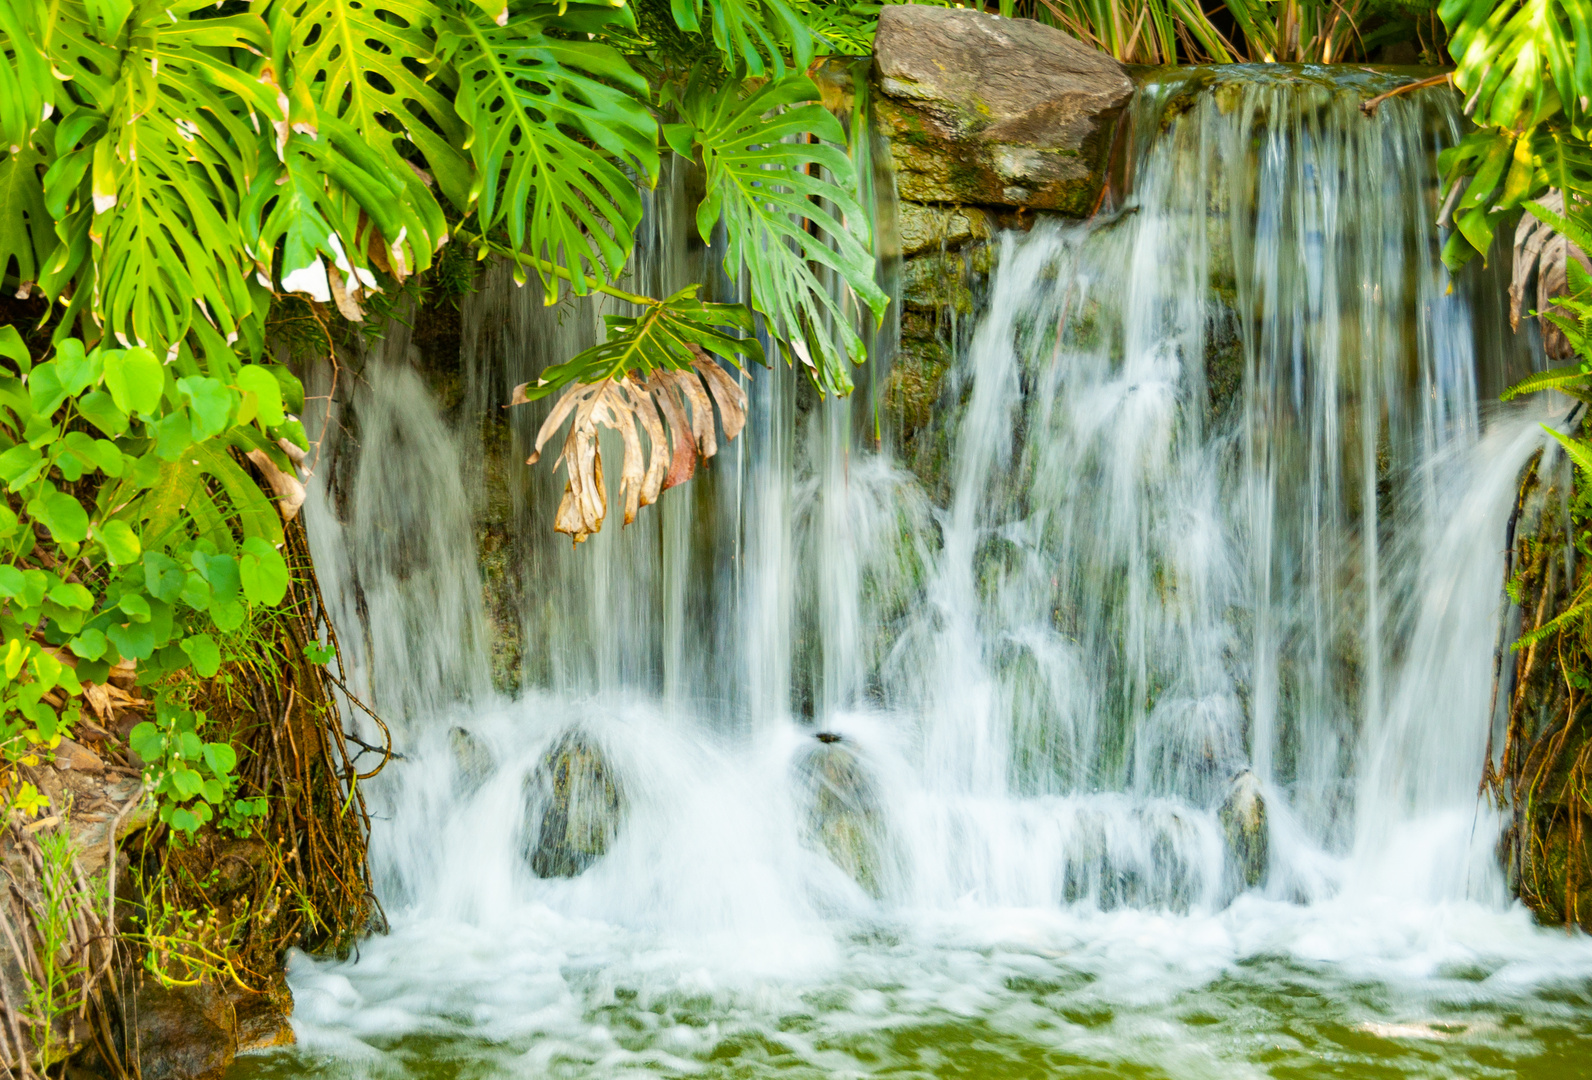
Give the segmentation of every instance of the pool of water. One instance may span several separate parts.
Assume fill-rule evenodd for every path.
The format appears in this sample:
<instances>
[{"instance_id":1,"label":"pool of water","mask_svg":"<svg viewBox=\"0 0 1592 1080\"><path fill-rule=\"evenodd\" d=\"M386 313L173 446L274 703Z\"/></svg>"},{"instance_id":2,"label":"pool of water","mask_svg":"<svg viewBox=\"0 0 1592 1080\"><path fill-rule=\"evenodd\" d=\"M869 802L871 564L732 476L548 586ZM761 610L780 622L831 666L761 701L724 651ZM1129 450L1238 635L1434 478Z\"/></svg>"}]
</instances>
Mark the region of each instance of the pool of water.
<instances>
[{"instance_id":1,"label":"pool of water","mask_svg":"<svg viewBox=\"0 0 1592 1080\"><path fill-rule=\"evenodd\" d=\"M1221 1078L1586 1077L1592 1067L1592 940L1535 926L1522 908L1499 911L1469 903L1324 903L1306 907L1248 896L1215 915L982 908L815 925L762 938L633 931L528 907L514 922L491 926L398 919L391 935L364 942L357 959L342 963L292 957L298 1046L239 1058L228 1080L312 1077L427 1078L563 1077L1064 1077Z\"/></svg>"}]
</instances>

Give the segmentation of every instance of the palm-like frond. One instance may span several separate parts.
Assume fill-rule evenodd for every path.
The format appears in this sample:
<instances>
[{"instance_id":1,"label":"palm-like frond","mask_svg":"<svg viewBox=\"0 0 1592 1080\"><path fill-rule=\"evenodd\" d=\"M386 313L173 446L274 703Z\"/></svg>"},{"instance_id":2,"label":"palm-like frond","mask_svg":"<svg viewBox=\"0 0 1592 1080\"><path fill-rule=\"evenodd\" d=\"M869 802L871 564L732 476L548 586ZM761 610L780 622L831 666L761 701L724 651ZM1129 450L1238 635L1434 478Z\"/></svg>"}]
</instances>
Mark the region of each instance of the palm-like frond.
<instances>
[{"instance_id":1,"label":"palm-like frond","mask_svg":"<svg viewBox=\"0 0 1592 1080\"><path fill-rule=\"evenodd\" d=\"M538 4L498 25L475 11L446 17L438 49L458 71L457 111L469 131L465 144L476 168L470 194L485 231L503 225L515 250L530 242L532 256L540 262L566 268L575 293L586 293L589 279L603 282L619 275L627 261L643 205L631 171L651 183L658 170L657 124L645 105L649 87L616 49L586 37L628 17L628 8ZM542 269L542 282L549 303L557 297L558 277Z\"/></svg>"},{"instance_id":2,"label":"palm-like frond","mask_svg":"<svg viewBox=\"0 0 1592 1080\"><path fill-rule=\"evenodd\" d=\"M766 317L772 334L790 341L824 391L843 394L852 388L846 361L862 362L866 352L854 324L866 311L881 318L889 299L875 282L869 223L855 196L857 181L839 120L816 102L820 92L808 77L794 74L747 93L733 81L712 92L690 87L678 100L686 123L665 129L678 153L698 149L707 174L707 195L696 211L699 233L707 241L722 217L729 243L724 267L733 280L745 272L751 282L751 304ZM845 298L858 301L842 307L814 266L833 273Z\"/></svg>"}]
</instances>

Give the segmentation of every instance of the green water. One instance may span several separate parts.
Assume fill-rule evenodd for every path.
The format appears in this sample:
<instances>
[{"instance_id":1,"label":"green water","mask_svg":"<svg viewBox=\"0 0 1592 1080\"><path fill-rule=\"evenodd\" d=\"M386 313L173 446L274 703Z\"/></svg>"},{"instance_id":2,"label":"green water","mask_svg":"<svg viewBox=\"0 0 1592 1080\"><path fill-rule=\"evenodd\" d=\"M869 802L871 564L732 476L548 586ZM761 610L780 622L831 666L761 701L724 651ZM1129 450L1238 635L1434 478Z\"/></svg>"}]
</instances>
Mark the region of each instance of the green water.
<instances>
[{"instance_id":1,"label":"green water","mask_svg":"<svg viewBox=\"0 0 1592 1080\"><path fill-rule=\"evenodd\" d=\"M1557 1080L1592 1076L1592 942L1528 925L1524 915L1431 909L1381 927L1362 919L1305 919L1288 928L1282 905L1255 905L1235 918L1094 917L1057 930L1046 917L1017 920L986 934L909 927L852 929L820 980L791 974L738 979L720 942L694 955L688 944L631 937L564 950L558 965L510 971L521 945L486 936L453 940L461 966L456 978L436 971L417 945L373 950L357 964L295 965L303 1046L240 1058L228 1080L307 1078L693 1077L1100 1078L1402 1078L1513 1077ZM1245 936L1274 937L1292 934L1284 949L1241 956ZM498 977L470 985L469 970L496 961ZM1340 951L1337 959L1311 961L1298 953Z\"/></svg>"}]
</instances>

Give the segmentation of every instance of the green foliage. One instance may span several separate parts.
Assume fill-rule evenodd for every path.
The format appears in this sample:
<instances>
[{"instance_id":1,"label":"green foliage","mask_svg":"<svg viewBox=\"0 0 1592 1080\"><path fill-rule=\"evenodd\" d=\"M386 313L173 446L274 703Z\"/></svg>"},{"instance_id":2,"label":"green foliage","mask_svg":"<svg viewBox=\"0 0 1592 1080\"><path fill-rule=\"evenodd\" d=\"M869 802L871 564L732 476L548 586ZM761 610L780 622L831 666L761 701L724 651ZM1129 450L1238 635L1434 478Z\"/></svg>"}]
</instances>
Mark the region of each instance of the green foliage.
<instances>
[{"instance_id":1,"label":"green foliage","mask_svg":"<svg viewBox=\"0 0 1592 1080\"><path fill-rule=\"evenodd\" d=\"M158 697L156 719L140 723L130 732L129 745L145 762L152 789L157 798L159 819L179 833L191 836L220 810L222 826L240 836L248 836L252 822L265 816L267 808L265 799L234 799L236 752L227 742L206 742L200 733L206 722L206 714L179 707L167 694Z\"/></svg>"},{"instance_id":2,"label":"green foliage","mask_svg":"<svg viewBox=\"0 0 1592 1080\"><path fill-rule=\"evenodd\" d=\"M454 105L469 134L465 141L477 170L471 196L484 229L506 226L510 244L519 251L531 237L535 258L570 269L569 279L577 293L587 292L587 279L608 280L623 272L641 215L641 196L626 167L655 182L659 163L656 120L645 107L648 86L616 49L586 37L616 26L632 26L628 7L548 4L518 12L500 27L476 11L447 15L437 48L458 71L459 86ZM558 299L557 277L541 273L547 303Z\"/></svg>"},{"instance_id":3,"label":"green foliage","mask_svg":"<svg viewBox=\"0 0 1592 1080\"><path fill-rule=\"evenodd\" d=\"M762 347L753 335L752 316L740 305L705 303L695 298L700 286L692 285L665 300L646 304L637 317L605 316L608 331L604 342L576 355L570 361L545 369L537 385L523 389L523 401L537 400L573 383L589 384L623 376L632 371L690 370L693 347L724 358L739 367L740 355L763 362ZM740 330L744 336L734 336L725 330Z\"/></svg>"},{"instance_id":4,"label":"green foliage","mask_svg":"<svg viewBox=\"0 0 1592 1080\"><path fill-rule=\"evenodd\" d=\"M10 370L0 367L0 474L8 494L0 511L0 595L9 603L1 618L0 753L8 760L26 760L56 745L80 715L84 682L104 682L111 666L132 659L146 686L180 670L213 678L224 660L216 636L239 629L250 606L280 604L288 584L280 516L231 451L259 450L291 469L277 439L303 444L301 426L284 412L284 400L302 400L296 380L283 370L240 364L222 345L200 358L183 345L166 365L146 349L85 348L79 339L63 339L49 360L34 364L11 333L0 338Z\"/></svg>"},{"instance_id":5,"label":"green foliage","mask_svg":"<svg viewBox=\"0 0 1592 1080\"><path fill-rule=\"evenodd\" d=\"M1551 321L1564 333L1577 362L1533 374L1505 391L1504 400L1552 388L1592 405L1592 275L1574 258L1568 258L1565 265L1569 294L1555 299L1552 310L1534 313ZM1525 209L1584 250L1592 250L1592 207L1577 199L1566 199L1566 212L1561 215L1537 202L1527 203ZM1519 636L1513 648L1523 649L1571 625L1583 624L1592 610L1592 582L1582 585L1562 611L1541 625ZM1592 478L1592 443L1543 425L1544 430L1559 443L1584 479ZM1586 543L1588 532L1582 527L1577 538L1578 545ZM1592 489L1582 483L1583 492Z\"/></svg>"},{"instance_id":6,"label":"green foliage","mask_svg":"<svg viewBox=\"0 0 1592 1080\"><path fill-rule=\"evenodd\" d=\"M1439 10L1450 35L1449 49L1455 61L1454 85L1466 95L1466 110L1479 127L1440 157L1450 217L1455 229L1444 247L1444 261L1454 268L1489 250L1499 225L1552 186L1568 194L1592 194L1592 157L1587 150L1589 104L1592 100L1592 5L1585 0L1443 0Z\"/></svg>"},{"instance_id":7,"label":"green foliage","mask_svg":"<svg viewBox=\"0 0 1592 1080\"><path fill-rule=\"evenodd\" d=\"M63 827L42 830L36 839L40 857L38 880L41 901L31 925L38 942L36 973L23 966L29 1011L35 1019L36 1062L41 1076L56 1057L68 1049L57 1044L57 1023L82 1005L83 995L74 984L86 974L86 968L73 946L72 921L78 914L75 857L69 831Z\"/></svg>"},{"instance_id":8,"label":"green foliage","mask_svg":"<svg viewBox=\"0 0 1592 1080\"><path fill-rule=\"evenodd\" d=\"M709 92L699 72L676 98L684 123L665 127L665 136L678 154L699 153L707 175L708 194L697 209L698 230L706 242L722 219L729 238L724 270L734 280L744 272L751 280L752 304L765 316L774 335L787 340L823 390L843 395L853 388L844 359L861 362L866 351L853 325L863 304L879 319L889 300L874 280L869 220L852 194L858 184L839 121L817 102L818 90L806 76L789 76L747 92L731 81ZM827 268L843 287L845 298L862 303L844 311L814 267ZM832 182L815 175L820 168L836 179Z\"/></svg>"}]
</instances>

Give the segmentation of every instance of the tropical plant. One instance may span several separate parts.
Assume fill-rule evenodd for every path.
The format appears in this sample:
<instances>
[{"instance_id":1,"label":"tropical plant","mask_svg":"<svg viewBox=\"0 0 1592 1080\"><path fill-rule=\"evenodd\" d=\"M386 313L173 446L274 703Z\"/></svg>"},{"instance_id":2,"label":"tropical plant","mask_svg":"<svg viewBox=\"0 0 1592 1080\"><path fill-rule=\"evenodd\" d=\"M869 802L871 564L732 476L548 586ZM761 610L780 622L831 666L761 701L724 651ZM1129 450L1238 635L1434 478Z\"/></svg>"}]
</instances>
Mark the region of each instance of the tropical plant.
<instances>
[{"instance_id":1,"label":"tropical plant","mask_svg":"<svg viewBox=\"0 0 1592 1080\"><path fill-rule=\"evenodd\" d=\"M146 348L167 360L186 347L227 368L262 356L265 317L276 298L297 293L361 321L371 296L428 269L449 240L513 258L522 282L536 277L548 300L600 290L648 309L668 304L620 291L641 213L641 187L655 181L663 151L700 157L709 181L698 218L705 235L722 219L730 242L727 271L747 274L749 306L830 393L849 390L848 363L864 359L854 322L881 316L887 299L873 282L868 219L858 208L845 134L804 71L826 42L786 0L672 0L665 19L655 5L593 4L497 0L397 0L378 9L348 0L108 0L7 0L0 15L0 270L7 288L51 302L53 337ZM679 343L633 352L635 379L695 362ZM677 41L687 40L698 61L689 73L678 71ZM837 304L812 267L834 273L846 296ZM725 310L723 327L744 335L754 324ZM560 366L566 384L590 375L580 363Z\"/></svg>"},{"instance_id":2,"label":"tropical plant","mask_svg":"<svg viewBox=\"0 0 1592 1080\"><path fill-rule=\"evenodd\" d=\"M1578 195L1592 194L1592 156L1587 145L1592 104L1592 5L1583 0L1444 0L1438 10L1450 35L1449 50L1457 65L1453 82L1465 95L1465 110L1477 127L1439 158L1446 189L1441 221L1454 227L1444 249L1444 259L1454 269L1489 251L1499 225L1551 188Z\"/></svg>"}]
</instances>

